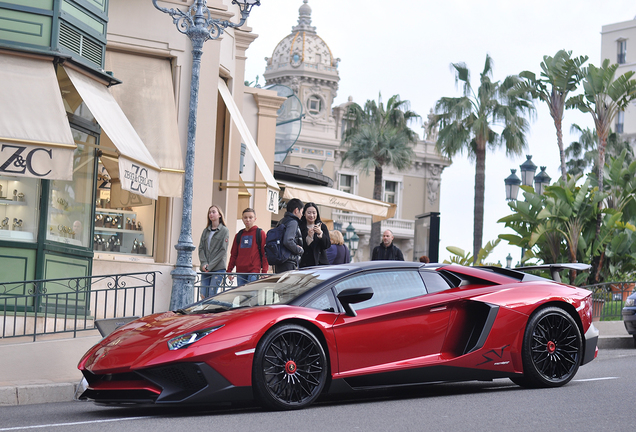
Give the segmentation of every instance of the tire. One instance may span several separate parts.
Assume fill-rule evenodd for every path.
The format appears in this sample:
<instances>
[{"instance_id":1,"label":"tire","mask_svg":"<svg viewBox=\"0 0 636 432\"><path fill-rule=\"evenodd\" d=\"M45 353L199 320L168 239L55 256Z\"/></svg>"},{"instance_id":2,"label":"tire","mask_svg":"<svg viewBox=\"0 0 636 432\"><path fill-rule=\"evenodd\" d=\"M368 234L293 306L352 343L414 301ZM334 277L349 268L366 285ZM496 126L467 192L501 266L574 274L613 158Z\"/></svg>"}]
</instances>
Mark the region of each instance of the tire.
<instances>
[{"instance_id":1,"label":"tire","mask_svg":"<svg viewBox=\"0 0 636 432\"><path fill-rule=\"evenodd\" d=\"M252 374L252 382L254 394L258 402L266 408L281 410L301 409L308 406L318 398L323 390L327 381L328 373L328 365L324 349L316 337L308 330L302 326L291 324L286 324L275 328L264 336L259 343L255 352Z\"/></svg>"},{"instance_id":2,"label":"tire","mask_svg":"<svg viewBox=\"0 0 636 432\"><path fill-rule=\"evenodd\" d=\"M636 348L636 334L634 335L633 336L634 348Z\"/></svg>"},{"instance_id":3,"label":"tire","mask_svg":"<svg viewBox=\"0 0 636 432\"><path fill-rule=\"evenodd\" d=\"M581 333L574 319L562 309L557 307L549 307L540 310L531 317L525 331L522 350L522 356L524 372L523 378L512 381L526 387L539 388L557 387L565 385L575 376L581 362L583 349Z\"/></svg>"}]
</instances>

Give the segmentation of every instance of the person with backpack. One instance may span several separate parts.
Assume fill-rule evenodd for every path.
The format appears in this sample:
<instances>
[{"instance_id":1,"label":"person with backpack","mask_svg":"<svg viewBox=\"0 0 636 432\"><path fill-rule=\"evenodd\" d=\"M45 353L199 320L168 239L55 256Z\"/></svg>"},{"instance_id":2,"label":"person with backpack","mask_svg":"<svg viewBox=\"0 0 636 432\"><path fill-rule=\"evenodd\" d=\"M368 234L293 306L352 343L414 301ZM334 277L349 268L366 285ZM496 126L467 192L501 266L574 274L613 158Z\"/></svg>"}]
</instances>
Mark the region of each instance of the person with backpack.
<instances>
[{"instance_id":1,"label":"person with backpack","mask_svg":"<svg viewBox=\"0 0 636 432\"><path fill-rule=\"evenodd\" d=\"M302 236L303 246L304 252L301 257L299 267L301 268L329 264L326 251L331 245L330 237L327 225L322 223L316 204L309 202L304 206L303 215L300 221L300 228Z\"/></svg>"},{"instance_id":2,"label":"person with backpack","mask_svg":"<svg viewBox=\"0 0 636 432\"><path fill-rule=\"evenodd\" d=\"M216 295L225 275L221 274L216 275L213 273L225 273L225 265L229 235L229 231L224 222L223 213L217 205L212 205L208 210L207 226L202 233L198 248L201 274L201 287L200 289L201 299Z\"/></svg>"},{"instance_id":3,"label":"person with backpack","mask_svg":"<svg viewBox=\"0 0 636 432\"><path fill-rule=\"evenodd\" d=\"M274 273L280 273L291 270L297 269L300 256L303 254L302 241L299 225L302 214L303 204L300 199L294 198L287 202L287 211L276 227L268 231L266 245L267 256L269 264L274 265ZM276 234L282 231L280 236Z\"/></svg>"},{"instance_id":4,"label":"person with backpack","mask_svg":"<svg viewBox=\"0 0 636 432\"><path fill-rule=\"evenodd\" d=\"M236 235L231 249L231 253L227 271L227 273L231 273L236 266L236 273L254 273L254 275L237 275L237 286L241 286L249 282L255 281L259 279L258 273L267 273L269 268L267 260L265 256L265 248L266 236L264 231L255 225L256 217L255 209L247 208L242 212L242 218L245 228L240 230Z\"/></svg>"}]
</instances>

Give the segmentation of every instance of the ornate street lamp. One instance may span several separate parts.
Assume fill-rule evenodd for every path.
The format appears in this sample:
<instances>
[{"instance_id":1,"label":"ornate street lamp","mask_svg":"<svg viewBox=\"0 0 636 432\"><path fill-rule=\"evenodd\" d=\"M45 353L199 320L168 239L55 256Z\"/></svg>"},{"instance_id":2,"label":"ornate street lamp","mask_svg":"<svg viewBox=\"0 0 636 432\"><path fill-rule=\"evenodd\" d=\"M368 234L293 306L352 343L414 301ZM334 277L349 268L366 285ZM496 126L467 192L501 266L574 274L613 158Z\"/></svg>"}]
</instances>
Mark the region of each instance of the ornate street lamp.
<instances>
[{"instance_id":1,"label":"ornate street lamp","mask_svg":"<svg viewBox=\"0 0 636 432\"><path fill-rule=\"evenodd\" d=\"M512 264L513 258L510 253L509 253L506 258L506 268L510 269Z\"/></svg>"},{"instance_id":2,"label":"ornate street lamp","mask_svg":"<svg viewBox=\"0 0 636 432\"><path fill-rule=\"evenodd\" d=\"M353 236L354 232L355 234L355 229L352 224L352 222L351 221L345 231L344 236L345 241L349 242Z\"/></svg>"},{"instance_id":3,"label":"ornate street lamp","mask_svg":"<svg viewBox=\"0 0 636 432\"><path fill-rule=\"evenodd\" d=\"M359 242L359 236L354 231L353 235L350 240L349 245L349 249L351 254L351 258L352 260L358 250Z\"/></svg>"},{"instance_id":4,"label":"ornate street lamp","mask_svg":"<svg viewBox=\"0 0 636 432\"><path fill-rule=\"evenodd\" d=\"M516 174L517 169L511 169L511 174L504 180L505 184L506 198L507 201L512 201L517 199L519 188L521 181Z\"/></svg>"},{"instance_id":5,"label":"ornate street lamp","mask_svg":"<svg viewBox=\"0 0 636 432\"><path fill-rule=\"evenodd\" d=\"M540 169L541 169L540 173L535 176L534 179L535 189L535 193L539 194L543 194L545 187L550 184L551 178L545 171L547 166L541 166Z\"/></svg>"},{"instance_id":6,"label":"ornate street lamp","mask_svg":"<svg viewBox=\"0 0 636 432\"><path fill-rule=\"evenodd\" d=\"M532 155L526 155L527 160L522 164L520 165L521 179L522 185L527 186L532 186L533 182L533 178L534 178L537 167L532 161Z\"/></svg>"},{"instance_id":7,"label":"ornate street lamp","mask_svg":"<svg viewBox=\"0 0 636 432\"><path fill-rule=\"evenodd\" d=\"M241 20L237 23L217 19L212 17L205 0L195 0L186 13L178 9L169 9L161 7L157 4L157 0L152 0L153 4L159 11L169 14L173 19L178 31L184 34L192 41L192 64L187 143L185 166L182 219L179 239L175 248L177 252L177 262L175 268L171 273L173 282L170 306L170 310L177 310L191 303L194 298L194 283L196 279L196 273L192 267L192 253L195 249L192 239L191 230L193 192L193 178L199 83L201 60L203 52L203 44L208 40L218 39L226 28L234 28L242 26L247 19L253 6L260 6L260 0L233 0L232 3L238 5L241 15Z\"/></svg>"},{"instance_id":8,"label":"ornate street lamp","mask_svg":"<svg viewBox=\"0 0 636 432\"><path fill-rule=\"evenodd\" d=\"M346 242L349 249L350 255L350 259L352 260L358 248L359 242L359 237L355 231L352 222L350 222L344 233L344 238Z\"/></svg>"}]
</instances>

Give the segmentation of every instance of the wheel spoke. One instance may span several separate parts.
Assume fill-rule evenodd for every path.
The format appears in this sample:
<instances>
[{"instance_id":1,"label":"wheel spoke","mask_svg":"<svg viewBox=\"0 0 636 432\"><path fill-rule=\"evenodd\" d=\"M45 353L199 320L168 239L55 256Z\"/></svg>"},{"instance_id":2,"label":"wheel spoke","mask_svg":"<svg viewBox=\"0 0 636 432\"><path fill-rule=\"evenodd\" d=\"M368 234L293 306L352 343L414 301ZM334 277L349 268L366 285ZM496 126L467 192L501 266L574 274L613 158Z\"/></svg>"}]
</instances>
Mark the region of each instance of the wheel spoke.
<instances>
[{"instance_id":1,"label":"wheel spoke","mask_svg":"<svg viewBox=\"0 0 636 432\"><path fill-rule=\"evenodd\" d=\"M546 316L537 323L532 334L532 345L530 348L532 359L538 371L547 378L552 380L567 377L576 367L578 363L579 348L578 343L578 336L570 321L564 317L557 314L551 314Z\"/></svg>"},{"instance_id":2,"label":"wheel spoke","mask_svg":"<svg viewBox=\"0 0 636 432\"><path fill-rule=\"evenodd\" d=\"M297 404L315 396L316 391L321 387L321 380L324 373L324 358L313 340L299 331L289 331L281 334L270 342L263 356L263 376L265 384L271 395L280 401L289 404Z\"/></svg>"}]
</instances>

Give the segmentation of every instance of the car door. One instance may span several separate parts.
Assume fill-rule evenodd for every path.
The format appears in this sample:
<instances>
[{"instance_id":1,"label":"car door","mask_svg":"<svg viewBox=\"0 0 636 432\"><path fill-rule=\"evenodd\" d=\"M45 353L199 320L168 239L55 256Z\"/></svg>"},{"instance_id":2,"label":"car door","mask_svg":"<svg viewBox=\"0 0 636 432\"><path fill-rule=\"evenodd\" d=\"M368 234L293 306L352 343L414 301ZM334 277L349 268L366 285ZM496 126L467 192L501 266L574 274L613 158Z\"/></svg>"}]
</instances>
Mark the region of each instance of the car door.
<instances>
[{"instance_id":1,"label":"car door","mask_svg":"<svg viewBox=\"0 0 636 432\"><path fill-rule=\"evenodd\" d=\"M402 269L371 272L352 276L336 284L334 288L337 293L350 288L372 287L374 293L372 299L351 306L358 312L356 317L340 313L333 328L338 350L338 376L343 377L364 374L370 374L402 369L417 365L422 365L438 359L444 340L450 316L450 309L447 303L457 298L443 291L427 294L424 282L416 269Z\"/></svg>"}]
</instances>

